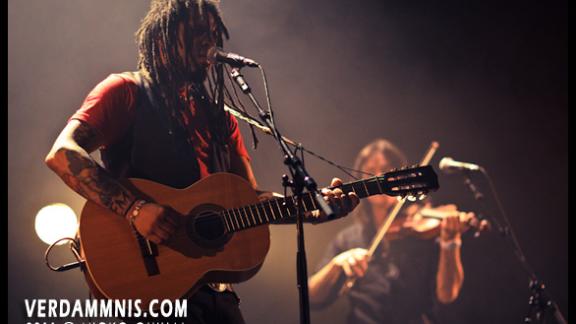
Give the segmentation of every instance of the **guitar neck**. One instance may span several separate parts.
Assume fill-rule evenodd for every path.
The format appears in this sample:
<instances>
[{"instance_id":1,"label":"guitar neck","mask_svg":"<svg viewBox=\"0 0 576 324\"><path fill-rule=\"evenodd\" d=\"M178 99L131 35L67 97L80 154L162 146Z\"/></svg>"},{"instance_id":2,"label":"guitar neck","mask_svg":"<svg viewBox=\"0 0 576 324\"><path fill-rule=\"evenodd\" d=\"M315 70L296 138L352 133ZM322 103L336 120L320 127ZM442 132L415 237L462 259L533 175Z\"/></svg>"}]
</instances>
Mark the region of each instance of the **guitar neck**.
<instances>
[{"instance_id":1,"label":"guitar neck","mask_svg":"<svg viewBox=\"0 0 576 324\"><path fill-rule=\"evenodd\" d=\"M252 205L229 209L221 212L227 232L233 232L242 230L296 216L298 210L296 202L298 200L293 196L288 196L269 200ZM374 177L347 183L339 188L346 194L354 191L359 198L365 198L373 195L387 193L382 189L384 188L381 177ZM301 208L305 212L313 211L319 209L312 193L306 193L302 195L302 204Z\"/></svg>"}]
</instances>

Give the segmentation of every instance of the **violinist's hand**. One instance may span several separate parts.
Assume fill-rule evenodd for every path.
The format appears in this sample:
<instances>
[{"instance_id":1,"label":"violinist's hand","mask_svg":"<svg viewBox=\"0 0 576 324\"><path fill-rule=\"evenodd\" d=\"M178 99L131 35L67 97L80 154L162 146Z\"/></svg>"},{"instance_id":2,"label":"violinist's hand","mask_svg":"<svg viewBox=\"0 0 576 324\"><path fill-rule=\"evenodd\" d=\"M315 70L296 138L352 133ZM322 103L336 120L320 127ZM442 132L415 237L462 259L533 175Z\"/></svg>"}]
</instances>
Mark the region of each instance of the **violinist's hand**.
<instances>
[{"instance_id":1,"label":"violinist's hand","mask_svg":"<svg viewBox=\"0 0 576 324\"><path fill-rule=\"evenodd\" d=\"M329 189L324 187L321 191L325 201L329 203L332 207L336 207L340 211L336 216L337 218L342 217L346 215L352 211L358 205L360 201L358 197L355 192L351 192L347 195L339 188ZM317 218L319 222L323 222L329 220L323 212L319 212L312 215ZM341 179L337 178L333 178L331 182L330 187L340 187L343 183Z\"/></svg>"},{"instance_id":2,"label":"violinist's hand","mask_svg":"<svg viewBox=\"0 0 576 324\"><path fill-rule=\"evenodd\" d=\"M464 230L465 224L460 221L460 217L459 213L455 213L445 217L441 222L440 227L441 229L440 234L440 238L442 242L447 242L456 240L460 240L461 234Z\"/></svg>"},{"instance_id":3,"label":"violinist's hand","mask_svg":"<svg viewBox=\"0 0 576 324\"><path fill-rule=\"evenodd\" d=\"M446 217L442 221L440 225L441 230L440 235L440 239L445 242L456 240L460 239L462 233L467 231L471 226L474 226L474 222L477 221L475 213L471 212L462 212L457 209L456 205L451 204L449 205L440 206L438 209L448 212Z\"/></svg>"},{"instance_id":4,"label":"violinist's hand","mask_svg":"<svg viewBox=\"0 0 576 324\"><path fill-rule=\"evenodd\" d=\"M353 277L358 278L363 277L365 273L368 266L368 250L361 248L356 248L341 253L332 259L333 264L342 269L347 277Z\"/></svg>"}]
</instances>

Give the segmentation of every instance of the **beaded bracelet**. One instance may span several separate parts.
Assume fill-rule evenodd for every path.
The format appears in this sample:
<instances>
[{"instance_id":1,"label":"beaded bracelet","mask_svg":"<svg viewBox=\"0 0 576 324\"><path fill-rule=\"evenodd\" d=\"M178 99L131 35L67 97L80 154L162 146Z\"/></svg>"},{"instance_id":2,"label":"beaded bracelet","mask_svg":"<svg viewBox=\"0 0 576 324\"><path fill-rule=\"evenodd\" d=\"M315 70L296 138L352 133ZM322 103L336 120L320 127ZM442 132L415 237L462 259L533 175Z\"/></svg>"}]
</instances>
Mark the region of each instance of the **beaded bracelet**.
<instances>
[{"instance_id":1,"label":"beaded bracelet","mask_svg":"<svg viewBox=\"0 0 576 324\"><path fill-rule=\"evenodd\" d=\"M141 208L147 203L149 203L145 200L139 200L133 204L133 209L130 215L128 215L130 224L131 224L133 227L135 218L139 215Z\"/></svg>"}]
</instances>

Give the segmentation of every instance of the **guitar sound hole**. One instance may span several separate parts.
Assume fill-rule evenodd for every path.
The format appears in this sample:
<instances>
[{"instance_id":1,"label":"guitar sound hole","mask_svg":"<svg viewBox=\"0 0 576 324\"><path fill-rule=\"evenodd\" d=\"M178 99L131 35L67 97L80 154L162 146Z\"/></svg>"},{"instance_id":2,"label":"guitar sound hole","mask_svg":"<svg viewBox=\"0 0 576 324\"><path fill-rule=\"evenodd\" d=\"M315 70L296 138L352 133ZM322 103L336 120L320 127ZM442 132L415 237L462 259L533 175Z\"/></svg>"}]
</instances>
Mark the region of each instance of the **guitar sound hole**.
<instances>
[{"instance_id":1,"label":"guitar sound hole","mask_svg":"<svg viewBox=\"0 0 576 324\"><path fill-rule=\"evenodd\" d=\"M198 206L190 212L186 227L188 237L201 247L212 249L220 249L231 239L232 234L226 232L224 220L220 213L224 208L215 205L205 204L204 205Z\"/></svg>"},{"instance_id":2,"label":"guitar sound hole","mask_svg":"<svg viewBox=\"0 0 576 324\"><path fill-rule=\"evenodd\" d=\"M224 225L221 218L218 214L211 212L206 212L194 218L194 223L195 231L202 239L207 240L215 240L223 236L225 232Z\"/></svg>"}]
</instances>

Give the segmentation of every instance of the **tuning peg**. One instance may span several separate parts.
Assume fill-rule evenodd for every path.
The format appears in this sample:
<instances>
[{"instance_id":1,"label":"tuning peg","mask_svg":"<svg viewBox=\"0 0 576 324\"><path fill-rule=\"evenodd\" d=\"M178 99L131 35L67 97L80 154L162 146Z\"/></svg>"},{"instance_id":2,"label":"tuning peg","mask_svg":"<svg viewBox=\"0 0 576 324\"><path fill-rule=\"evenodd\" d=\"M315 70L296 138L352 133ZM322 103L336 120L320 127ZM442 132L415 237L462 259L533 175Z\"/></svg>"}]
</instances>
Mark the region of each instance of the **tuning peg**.
<instances>
[{"instance_id":1,"label":"tuning peg","mask_svg":"<svg viewBox=\"0 0 576 324\"><path fill-rule=\"evenodd\" d=\"M412 195L408 195L407 197L407 201L408 200L412 202L416 201L417 199L416 197Z\"/></svg>"},{"instance_id":2,"label":"tuning peg","mask_svg":"<svg viewBox=\"0 0 576 324\"><path fill-rule=\"evenodd\" d=\"M421 201L427 198L427 195L423 193L422 193L418 196L418 200Z\"/></svg>"}]
</instances>

